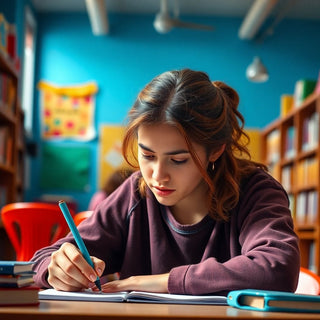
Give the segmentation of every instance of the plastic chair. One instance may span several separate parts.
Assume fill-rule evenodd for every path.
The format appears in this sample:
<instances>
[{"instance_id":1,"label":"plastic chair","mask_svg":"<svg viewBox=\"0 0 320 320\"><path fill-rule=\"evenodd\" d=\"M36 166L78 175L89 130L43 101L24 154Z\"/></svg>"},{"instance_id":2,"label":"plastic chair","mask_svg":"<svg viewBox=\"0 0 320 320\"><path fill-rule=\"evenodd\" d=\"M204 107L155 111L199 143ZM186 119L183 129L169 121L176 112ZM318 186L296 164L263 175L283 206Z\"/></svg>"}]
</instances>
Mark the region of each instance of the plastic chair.
<instances>
[{"instance_id":1,"label":"plastic chair","mask_svg":"<svg viewBox=\"0 0 320 320\"><path fill-rule=\"evenodd\" d=\"M18 203L12 203L4 206L1 211L1 216L4 227L16 253L16 260L21 261L26 261L30 260L36 251L55 242L60 238L66 235L69 230L69 228L61 211L58 205L34 202L22 202ZM70 210L71 215L74 216L74 211Z\"/></svg>"},{"instance_id":2,"label":"plastic chair","mask_svg":"<svg viewBox=\"0 0 320 320\"><path fill-rule=\"evenodd\" d=\"M299 276L298 286L295 292L295 293L304 294L316 295L320 295L320 277L313 272L305 268L300 267L300 271Z\"/></svg>"},{"instance_id":3,"label":"plastic chair","mask_svg":"<svg viewBox=\"0 0 320 320\"><path fill-rule=\"evenodd\" d=\"M78 226L81 222L87 218L92 215L93 211L89 210L85 211L82 211L76 214L73 218L76 226Z\"/></svg>"}]
</instances>

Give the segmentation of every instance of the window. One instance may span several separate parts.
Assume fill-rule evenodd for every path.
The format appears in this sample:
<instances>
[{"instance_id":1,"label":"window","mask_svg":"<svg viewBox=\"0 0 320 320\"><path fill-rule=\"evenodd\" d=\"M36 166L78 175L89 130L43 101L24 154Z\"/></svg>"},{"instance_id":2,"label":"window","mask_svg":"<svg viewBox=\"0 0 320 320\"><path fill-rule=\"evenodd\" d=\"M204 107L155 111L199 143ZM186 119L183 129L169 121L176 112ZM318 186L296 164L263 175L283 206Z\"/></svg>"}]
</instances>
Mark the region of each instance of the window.
<instances>
[{"instance_id":1,"label":"window","mask_svg":"<svg viewBox=\"0 0 320 320\"><path fill-rule=\"evenodd\" d=\"M24 123L25 131L28 136L32 138L33 114L33 107L34 85L35 59L35 49L36 27L36 23L33 15L29 7L25 7L25 20L24 51L23 55L22 86L22 108L25 114Z\"/></svg>"}]
</instances>

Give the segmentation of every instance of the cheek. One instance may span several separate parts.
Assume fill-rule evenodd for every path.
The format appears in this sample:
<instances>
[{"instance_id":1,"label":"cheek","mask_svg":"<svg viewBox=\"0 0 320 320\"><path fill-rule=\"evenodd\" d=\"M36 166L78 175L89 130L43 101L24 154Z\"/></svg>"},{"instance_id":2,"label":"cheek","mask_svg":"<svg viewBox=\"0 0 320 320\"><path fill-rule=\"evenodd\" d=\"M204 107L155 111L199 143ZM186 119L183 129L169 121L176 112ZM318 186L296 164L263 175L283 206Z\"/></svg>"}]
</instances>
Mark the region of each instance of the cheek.
<instances>
[{"instance_id":1,"label":"cheek","mask_svg":"<svg viewBox=\"0 0 320 320\"><path fill-rule=\"evenodd\" d=\"M191 185L198 184L200 180L204 179L203 178L199 170L195 165L190 165L192 166L185 167L184 170L178 171L176 169L177 174L179 174L179 178L182 183L187 185Z\"/></svg>"},{"instance_id":2,"label":"cheek","mask_svg":"<svg viewBox=\"0 0 320 320\"><path fill-rule=\"evenodd\" d=\"M140 170L146 165L146 161L145 160L140 154L139 152L138 157L138 162L140 169Z\"/></svg>"},{"instance_id":3,"label":"cheek","mask_svg":"<svg viewBox=\"0 0 320 320\"><path fill-rule=\"evenodd\" d=\"M144 159L142 158L138 158L139 167L141 172L143 176L147 176L147 173L151 171L151 167L149 163L150 162L148 162Z\"/></svg>"}]
</instances>

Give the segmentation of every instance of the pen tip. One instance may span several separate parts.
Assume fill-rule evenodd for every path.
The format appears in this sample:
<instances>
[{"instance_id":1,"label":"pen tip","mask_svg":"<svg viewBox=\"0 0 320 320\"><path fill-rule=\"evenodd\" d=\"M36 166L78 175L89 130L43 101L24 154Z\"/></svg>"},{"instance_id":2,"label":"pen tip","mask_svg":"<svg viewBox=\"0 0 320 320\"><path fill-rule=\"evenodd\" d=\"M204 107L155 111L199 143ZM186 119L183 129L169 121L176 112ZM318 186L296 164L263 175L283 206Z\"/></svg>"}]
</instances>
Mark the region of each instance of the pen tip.
<instances>
[{"instance_id":1,"label":"pen tip","mask_svg":"<svg viewBox=\"0 0 320 320\"><path fill-rule=\"evenodd\" d=\"M102 289L101 286L100 279L99 279L95 281L95 283L97 287L100 291L101 293Z\"/></svg>"}]
</instances>

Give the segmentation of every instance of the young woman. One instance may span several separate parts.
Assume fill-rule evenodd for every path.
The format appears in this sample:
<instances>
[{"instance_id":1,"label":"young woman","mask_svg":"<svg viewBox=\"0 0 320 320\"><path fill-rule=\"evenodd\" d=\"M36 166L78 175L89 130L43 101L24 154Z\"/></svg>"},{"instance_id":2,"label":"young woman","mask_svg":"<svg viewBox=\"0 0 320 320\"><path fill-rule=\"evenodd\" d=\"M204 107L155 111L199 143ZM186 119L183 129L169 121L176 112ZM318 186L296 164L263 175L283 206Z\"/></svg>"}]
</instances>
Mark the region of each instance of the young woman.
<instances>
[{"instance_id":1,"label":"young woman","mask_svg":"<svg viewBox=\"0 0 320 320\"><path fill-rule=\"evenodd\" d=\"M244 119L237 109L239 101L238 94L223 82L211 82L207 74L186 69L180 71L165 72L154 79L141 91L129 114L128 124L123 143L123 154L127 161L133 165L135 155L140 170L133 174L111 195L98 206L93 215L80 225L79 230L92 257L95 267L91 268L79 252L70 234L53 245L39 250L34 256L36 276L35 281L38 286L54 288L67 291L93 287L97 276L118 272L121 279L103 284L103 291L137 290L183 294L224 294L231 290L247 288L292 291L296 289L300 265L298 243L288 205L288 197L282 186L267 173L265 167L250 160L250 155L243 141L246 136L243 130Z\"/></svg>"}]
</instances>

